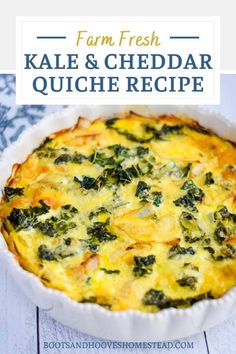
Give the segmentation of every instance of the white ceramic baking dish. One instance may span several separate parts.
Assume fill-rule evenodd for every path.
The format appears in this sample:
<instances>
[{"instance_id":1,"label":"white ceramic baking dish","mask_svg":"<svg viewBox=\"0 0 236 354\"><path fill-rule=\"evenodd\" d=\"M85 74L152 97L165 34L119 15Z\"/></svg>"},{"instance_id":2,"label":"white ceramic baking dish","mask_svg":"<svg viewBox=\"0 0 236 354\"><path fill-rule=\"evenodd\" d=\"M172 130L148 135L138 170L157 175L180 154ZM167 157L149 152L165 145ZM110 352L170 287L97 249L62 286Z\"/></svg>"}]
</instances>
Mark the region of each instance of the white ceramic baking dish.
<instances>
[{"instance_id":1,"label":"white ceramic baking dish","mask_svg":"<svg viewBox=\"0 0 236 354\"><path fill-rule=\"evenodd\" d=\"M220 299L214 300L203 300L186 309L166 309L154 314L140 312L131 310L119 312L111 312L96 304L85 304L75 302L59 291L46 288L35 275L26 271L18 264L13 255L8 249L3 237L0 236L0 261L34 304L47 311L48 314L57 320L82 332L107 339L125 341L153 341L170 340L192 335L213 326L226 318L236 311L236 288L232 289ZM3 189L5 182L10 175L13 163L22 163L30 152L39 145L43 138L55 131L72 126L77 120L78 116L83 116L91 120L100 116L110 117L122 112L131 110L145 115L163 113L186 114L198 121L202 125L213 130L222 137L236 141L236 123L228 120L218 113L205 111L189 106L95 106L80 106L50 115L41 120L38 124L25 131L18 140L5 150L0 160L0 188Z\"/></svg>"}]
</instances>

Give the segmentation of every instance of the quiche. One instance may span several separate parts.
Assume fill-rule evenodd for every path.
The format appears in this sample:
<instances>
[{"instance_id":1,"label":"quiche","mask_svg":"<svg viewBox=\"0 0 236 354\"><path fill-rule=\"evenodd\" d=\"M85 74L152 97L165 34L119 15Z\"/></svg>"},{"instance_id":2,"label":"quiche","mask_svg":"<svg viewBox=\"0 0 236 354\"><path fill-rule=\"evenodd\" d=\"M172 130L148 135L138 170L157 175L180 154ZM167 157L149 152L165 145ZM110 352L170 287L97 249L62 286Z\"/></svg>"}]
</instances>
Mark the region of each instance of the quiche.
<instances>
[{"instance_id":1,"label":"quiche","mask_svg":"<svg viewBox=\"0 0 236 354\"><path fill-rule=\"evenodd\" d=\"M25 162L14 166L12 173L5 186L0 206L1 230L10 250L24 269L35 274L45 286L59 290L75 301L96 303L113 311L132 309L147 312L155 312L168 307L185 308L202 299L220 297L236 284L236 149L234 144L219 137L190 118L167 115L144 117L131 112L126 115L108 119L100 118L92 122L80 117L75 127L54 133L45 139L40 146L29 155Z\"/></svg>"}]
</instances>

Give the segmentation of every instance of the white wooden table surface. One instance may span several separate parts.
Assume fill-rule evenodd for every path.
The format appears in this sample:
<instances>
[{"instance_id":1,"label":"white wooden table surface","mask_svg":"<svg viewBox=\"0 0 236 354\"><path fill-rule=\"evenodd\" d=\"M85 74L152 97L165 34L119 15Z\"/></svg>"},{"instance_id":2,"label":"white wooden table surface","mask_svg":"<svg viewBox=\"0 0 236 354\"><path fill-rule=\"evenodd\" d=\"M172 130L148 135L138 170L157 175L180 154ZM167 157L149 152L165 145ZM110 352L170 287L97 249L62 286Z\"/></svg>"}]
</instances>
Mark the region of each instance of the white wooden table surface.
<instances>
[{"instance_id":1,"label":"white wooden table surface","mask_svg":"<svg viewBox=\"0 0 236 354\"><path fill-rule=\"evenodd\" d=\"M236 354L236 315L230 318L226 321L207 331L192 337L180 340L183 348L187 346L186 340L191 348L179 349L147 349L109 349L109 346L105 349L87 348L90 345L102 346L101 340L77 332L53 320L44 312L34 306L21 291L8 274L7 270L0 263L0 354L74 354L78 353L91 354L99 354L104 353L108 354L125 353L155 353L159 352L163 353L196 354ZM227 76L222 82L222 102L220 109L233 118L236 106L236 75L232 77ZM85 349L72 349L78 345L83 343ZM56 346L61 346L61 349L57 349ZM160 347L164 346L161 342ZM53 345L54 349L50 349Z\"/></svg>"}]
</instances>

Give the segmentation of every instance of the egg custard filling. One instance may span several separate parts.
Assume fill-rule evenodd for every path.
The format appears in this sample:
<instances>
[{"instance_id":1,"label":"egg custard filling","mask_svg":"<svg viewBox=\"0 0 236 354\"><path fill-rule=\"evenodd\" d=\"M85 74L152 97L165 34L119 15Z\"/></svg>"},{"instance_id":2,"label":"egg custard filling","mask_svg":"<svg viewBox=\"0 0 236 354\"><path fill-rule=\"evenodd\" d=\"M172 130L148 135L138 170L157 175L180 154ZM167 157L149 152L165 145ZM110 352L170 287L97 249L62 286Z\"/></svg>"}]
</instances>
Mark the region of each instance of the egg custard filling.
<instances>
[{"instance_id":1,"label":"egg custard filling","mask_svg":"<svg viewBox=\"0 0 236 354\"><path fill-rule=\"evenodd\" d=\"M179 118L173 115L165 115L154 117L143 117L131 112L127 115L106 120L98 119L91 123L81 117L75 127L52 134L19 165L14 165L12 175L5 186L0 208L2 232L9 248L23 268L37 275L45 286L62 291L75 301L96 303L114 311L133 309L148 312L155 312L168 307L185 308L202 299L220 297L236 284L236 149L234 144L219 137L187 117Z\"/></svg>"}]
</instances>

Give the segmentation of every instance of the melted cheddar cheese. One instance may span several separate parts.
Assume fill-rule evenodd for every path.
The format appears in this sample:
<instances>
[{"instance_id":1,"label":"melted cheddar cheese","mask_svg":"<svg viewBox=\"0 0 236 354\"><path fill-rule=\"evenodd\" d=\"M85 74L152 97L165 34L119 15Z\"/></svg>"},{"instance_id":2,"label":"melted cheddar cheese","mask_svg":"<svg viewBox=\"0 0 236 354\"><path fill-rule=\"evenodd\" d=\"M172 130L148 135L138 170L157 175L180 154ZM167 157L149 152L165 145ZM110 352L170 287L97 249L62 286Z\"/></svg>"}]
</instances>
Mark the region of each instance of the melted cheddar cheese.
<instances>
[{"instance_id":1,"label":"melted cheddar cheese","mask_svg":"<svg viewBox=\"0 0 236 354\"><path fill-rule=\"evenodd\" d=\"M222 139L189 118L170 115L154 117L144 117L132 113L128 115L107 120L99 119L91 123L81 117L75 127L52 134L20 165L14 166L12 175L8 180L0 206L0 214L3 234L9 247L23 268L37 275L45 286L63 291L72 299L79 302L94 302L114 311L130 309L152 312L169 307L184 308L204 298L218 298L236 284L236 200L235 193L236 171L236 149L233 143Z\"/></svg>"}]
</instances>

